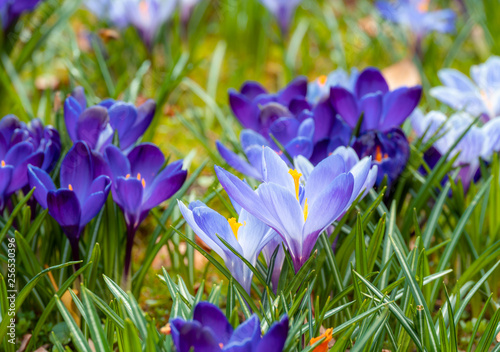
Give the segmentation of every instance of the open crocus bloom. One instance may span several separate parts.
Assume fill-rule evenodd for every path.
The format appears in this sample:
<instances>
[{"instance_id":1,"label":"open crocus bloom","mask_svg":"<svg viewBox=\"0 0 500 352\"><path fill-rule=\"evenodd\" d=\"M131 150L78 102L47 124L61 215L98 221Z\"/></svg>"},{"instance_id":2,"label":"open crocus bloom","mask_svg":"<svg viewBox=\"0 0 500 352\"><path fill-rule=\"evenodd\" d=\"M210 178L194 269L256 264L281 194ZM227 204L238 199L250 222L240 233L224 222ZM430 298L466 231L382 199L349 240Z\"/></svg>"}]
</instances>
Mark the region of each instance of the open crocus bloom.
<instances>
[{"instance_id":1,"label":"open crocus bloom","mask_svg":"<svg viewBox=\"0 0 500 352\"><path fill-rule=\"evenodd\" d=\"M189 208L184 205L181 201L178 201L179 207L187 223L199 237L223 259L227 267L231 273L247 292L250 292L252 278L253 274L246 264L227 247L218 237L219 236L231 245L239 254L250 262L254 267L262 248L277 234L271 229L244 209L240 210L238 219L233 218L227 219L198 200L189 204Z\"/></svg>"},{"instance_id":2,"label":"open crocus bloom","mask_svg":"<svg viewBox=\"0 0 500 352\"><path fill-rule=\"evenodd\" d=\"M437 73L443 85L429 90L432 96L456 110L464 110L473 116L482 116L483 121L487 121L496 117L500 116L500 57L492 56L485 63L471 67L470 72L471 79L462 73L454 69L442 69Z\"/></svg>"},{"instance_id":3,"label":"open crocus bloom","mask_svg":"<svg viewBox=\"0 0 500 352\"><path fill-rule=\"evenodd\" d=\"M84 141L78 141L67 153L62 162L60 172L60 189L55 186L49 174L40 168L32 166L28 167L29 186L36 188L34 194L37 201L43 209L49 209L49 213L60 225L68 238L72 248L74 260L78 260L78 245L81 233L86 224L92 220L99 212L103 206L109 193L111 182L108 176L96 174L90 149Z\"/></svg>"},{"instance_id":4,"label":"open crocus bloom","mask_svg":"<svg viewBox=\"0 0 500 352\"><path fill-rule=\"evenodd\" d=\"M282 238L292 258L297 272L308 258L321 232L342 215L362 191L366 181L370 173L371 161L369 157L362 160L350 170L346 170L346 163L340 154L332 155L320 162L310 173L307 182L304 187L300 181L302 175L296 170L289 169L286 163L271 149L266 147L263 154L262 163L263 182L255 191L237 177L217 166L215 170L221 184L232 199L254 216L275 230Z\"/></svg>"},{"instance_id":5,"label":"open crocus bloom","mask_svg":"<svg viewBox=\"0 0 500 352\"><path fill-rule=\"evenodd\" d=\"M182 160L171 163L164 168L165 158L160 149L153 144L145 143L138 145L126 155L114 145L108 146L105 151L105 158L109 166L113 182L112 191L113 198L123 211L127 228L127 246L125 256L125 279L128 275L133 239L140 224L145 218L151 209L168 199L178 191L186 179L187 173L182 167Z\"/></svg>"},{"instance_id":6,"label":"open crocus bloom","mask_svg":"<svg viewBox=\"0 0 500 352\"><path fill-rule=\"evenodd\" d=\"M428 142L432 138L439 137L424 155L425 160L432 169L441 157L448 152L461 136L466 129L469 128L474 121L472 117L466 113L456 113L448 119L443 113L436 111L432 111L425 115L418 109L411 117L412 126L417 135L421 138L424 143ZM471 182L475 177L479 170L480 164L480 158L488 160L492 153L500 150L500 146L498 142L500 139L500 121L492 120L482 126L472 126L453 149L448 158L450 159L459 154L453 166L461 168L457 177L461 181L466 191Z\"/></svg>"},{"instance_id":7,"label":"open crocus bloom","mask_svg":"<svg viewBox=\"0 0 500 352\"><path fill-rule=\"evenodd\" d=\"M361 134L369 130L375 130L383 132L387 132L392 128L400 125L409 117L420 101L422 90L421 86L410 87L403 87L390 91L387 83L379 70L375 68L367 68L361 73L357 79L354 92L349 91L348 89L338 86L331 88L330 99L333 106L345 122L353 129L357 127L360 118L363 114L363 119L359 131Z\"/></svg>"},{"instance_id":8,"label":"open crocus bloom","mask_svg":"<svg viewBox=\"0 0 500 352\"><path fill-rule=\"evenodd\" d=\"M383 1L377 1L376 5L382 16L386 19L407 28L419 39L420 39L430 32L435 31L443 33L450 33L455 31L455 26L456 14L450 9L446 9L435 11L429 11L429 6L430 0L396 0L395 2Z\"/></svg>"},{"instance_id":9,"label":"open crocus bloom","mask_svg":"<svg viewBox=\"0 0 500 352\"><path fill-rule=\"evenodd\" d=\"M260 0L261 2L277 20L281 31L282 35L287 35L289 30L291 21L298 6L302 0Z\"/></svg>"},{"instance_id":10,"label":"open crocus bloom","mask_svg":"<svg viewBox=\"0 0 500 352\"><path fill-rule=\"evenodd\" d=\"M356 82L355 91L351 92L341 87L331 87L330 99L333 106L350 127L354 129L359 126L359 134L355 139L352 145L360 158L370 155L372 156L372 163L378 166L377 186L387 176L389 184L399 176L406 166L410 153L409 144L403 132L399 127L412 113L420 101L422 90L420 86L399 88L390 92L386 81L379 70L375 68L367 68L359 76ZM358 122L362 116L361 124Z\"/></svg>"},{"instance_id":11,"label":"open crocus bloom","mask_svg":"<svg viewBox=\"0 0 500 352\"><path fill-rule=\"evenodd\" d=\"M133 104L107 99L95 106L87 107L86 98L82 87L77 87L64 103L64 115L66 127L69 135L72 141L82 140L86 142L92 150L102 153L105 147L112 143L114 133L117 131L121 150L129 150L138 139L142 136L149 126L154 116L156 108L156 103L150 99L140 106L136 108Z\"/></svg>"},{"instance_id":12,"label":"open crocus bloom","mask_svg":"<svg viewBox=\"0 0 500 352\"><path fill-rule=\"evenodd\" d=\"M9 197L18 190L23 189L28 185L28 165L32 165L40 168L48 172L52 170L60 155L61 146L58 132L50 126L44 127L39 119L35 119L28 125L22 122L14 115L7 115L0 120L0 212L4 207L6 202Z\"/></svg>"},{"instance_id":13,"label":"open crocus bloom","mask_svg":"<svg viewBox=\"0 0 500 352\"><path fill-rule=\"evenodd\" d=\"M193 351L216 352L281 352L284 347L288 332L288 319L285 315L280 321L273 324L264 336L261 336L261 331L259 319L255 314L248 319L235 330L233 328L219 308L208 302L199 302L194 309L193 318L190 322L180 318L172 319L170 322L172 338L177 352L186 352Z\"/></svg>"}]
</instances>

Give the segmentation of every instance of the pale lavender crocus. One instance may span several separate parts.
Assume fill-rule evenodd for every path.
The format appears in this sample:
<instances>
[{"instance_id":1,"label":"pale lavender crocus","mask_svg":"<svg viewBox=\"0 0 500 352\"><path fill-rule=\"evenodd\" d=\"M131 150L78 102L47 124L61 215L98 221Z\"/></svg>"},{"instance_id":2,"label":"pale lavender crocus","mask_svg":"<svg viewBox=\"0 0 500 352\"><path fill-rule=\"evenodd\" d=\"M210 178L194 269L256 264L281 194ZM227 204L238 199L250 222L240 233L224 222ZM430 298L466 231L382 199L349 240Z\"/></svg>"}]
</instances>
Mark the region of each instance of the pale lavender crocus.
<instances>
[{"instance_id":1,"label":"pale lavender crocus","mask_svg":"<svg viewBox=\"0 0 500 352\"><path fill-rule=\"evenodd\" d=\"M470 70L470 78L464 74L454 69L442 69L437 73L444 86L435 87L430 90L431 97L432 96L456 110L463 110L474 116L481 116L483 121L487 121L500 116L500 57L496 56L491 56L485 63L472 66Z\"/></svg>"},{"instance_id":2,"label":"pale lavender crocus","mask_svg":"<svg viewBox=\"0 0 500 352\"><path fill-rule=\"evenodd\" d=\"M233 249L255 266L258 257L262 249L276 234L273 230L260 221L244 209L240 209L239 215L238 219L234 218L227 219L200 201L191 202L187 208L181 201L178 201L179 208L187 223L202 240L224 260L226 266L234 277L249 294L253 273L247 265L224 244L220 239L221 238L231 245Z\"/></svg>"},{"instance_id":3,"label":"pale lavender crocus","mask_svg":"<svg viewBox=\"0 0 500 352\"><path fill-rule=\"evenodd\" d=\"M291 255L294 265L295 271L299 270L308 258L321 232L341 216L364 189L367 179L370 174L371 157L366 157L349 170L343 157L337 154L328 157L322 161L311 171L304 186L301 182L302 175L296 170L289 169L286 163L271 149L266 147L263 154L262 165L263 183L255 190L237 177L217 166L215 170L220 182L230 197L251 214L275 230L282 238Z\"/></svg>"}]
</instances>

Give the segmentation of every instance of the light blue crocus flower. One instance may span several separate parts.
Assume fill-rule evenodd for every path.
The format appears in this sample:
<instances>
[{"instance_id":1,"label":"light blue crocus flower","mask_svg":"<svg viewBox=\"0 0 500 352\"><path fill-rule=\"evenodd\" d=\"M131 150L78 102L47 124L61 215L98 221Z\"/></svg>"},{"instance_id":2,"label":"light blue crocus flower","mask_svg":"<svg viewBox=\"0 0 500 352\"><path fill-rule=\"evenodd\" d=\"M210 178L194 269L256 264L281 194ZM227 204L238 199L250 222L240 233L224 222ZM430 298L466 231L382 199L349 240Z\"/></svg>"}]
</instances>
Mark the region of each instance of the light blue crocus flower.
<instances>
[{"instance_id":1,"label":"light blue crocus flower","mask_svg":"<svg viewBox=\"0 0 500 352\"><path fill-rule=\"evenodd\" d=\"M500 57L496 56L492 56L483 64L472 66L470 70L470 75L471 79L464 74L454 69L443 69L439 71L438 75L443 85L429 90L432 96L456 110L464 110L473 116L481 116L484 122L499 116L500 116Z\"/></svg>"},{"instance_id":2,"label":"light blue crocus flower","mask_svg":"<svg viewBox=\"0 0 500 352\"><path fill-rule=\"evenodd\" d=\"M425 115L419 110L416 110L411 117L412 126L418 137L422 138L422 142L426 143L432 138L438 138L430 149L426 151L424 158L428 165L432 168L442 156L448 152L474 120L470 115L464 112L455 114L448 118L443 113L436 111L432 111ZM457 179L461 180L465 190L467 190L471 182L478 173L480 165L480 159L488 160L494 152L500 151L500 119L490 121L482 126L472 126L453 149L448 158L449 160L458 154L453 166L460 169Z\"/></svg>"},{"instance_id":3,"label":"light blue crocus flower","mask_svg":"<svg viewBox=\"0 0 500 352\"><path fill-rule=\"evenodd\" d=\"M419 40L429 33L435 31L443 33L450 33L455 31L455 26L456 14L450 9L446 9L435 11L429 11L429 6L430 0L397 0L393 2L387 1L377 1L376 6L382 16L387 20L409 29L415 36Z\"/></svg>"},{"instance_id":4,"label":"light blue crocus flower","mask_svg":"<svg viewBox=\"0 0 500 352\"><path fill-rule=\"evenodd\" d=\"M330 96L330 88L336 86L342 87L350 91L354 91L359 72L356 68L352 68L350 73L340 68L327 75L322 75L308 84L306 100L312 105L316 105Z\"/></svg>"},{"instance_id":5,"label":"light blue crocus flower","mask_svg":"<svg viewBox=\"0 0 500 352\"><path fill-rule=\"evenodd\" d=\"M178 201L179 208L187 223L202 240L224 260L226 266L234 277L248 293L250 291L253 274L249 267L224 244L219 238L220 237L230 244L233 248L254 266L262 249L276 234L274 231L249 213L249 212L241 208L238 219L232 218L227 219L201 202L197 201L190 203L188 208L180 201Z\"/></svg>"},{"instance_id":6,"label":"light blue crocus flower","mask_svg":"<svg viewBox=\"0 0 500 352\"><path fill-rule=\"evenodd\" d=\"M301 182L302 175L295 169L291 170L283 160L271 149L265 146L262 161L263 182L255 191L243 181L216 165L215 170L220 182L230 197L251 214L275 230L281 237L291 255L296 272L300 269L308 258L320 234L324 230L344 213L363 190L370 173L371 157L366 157L349 170L343 157L337 154L329 156L318 164L310 173L305 186Z\"/></svg>"}]
</instances>

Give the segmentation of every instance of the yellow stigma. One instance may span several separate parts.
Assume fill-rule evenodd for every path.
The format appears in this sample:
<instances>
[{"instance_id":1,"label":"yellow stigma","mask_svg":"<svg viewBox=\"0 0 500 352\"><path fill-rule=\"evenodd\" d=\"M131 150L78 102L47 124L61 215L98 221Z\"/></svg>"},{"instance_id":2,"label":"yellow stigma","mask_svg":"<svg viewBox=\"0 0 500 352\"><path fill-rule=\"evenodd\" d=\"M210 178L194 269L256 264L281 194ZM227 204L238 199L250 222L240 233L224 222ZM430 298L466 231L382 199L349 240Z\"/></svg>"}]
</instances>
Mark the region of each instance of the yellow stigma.
<instances>
[{"instance_id":1,"label":"yellow stigma","mask_svg":"<svg viewBox=\"0 0 500 352\"><path fill-rule=\"evenodd\" d=\"M306 221L308 216L308 208L307 197L305 200L303 212L304 214L304 221Z\"/></svg>"},{"instance_id":2,"label":"yellow stigma","mask_svg":"<svg viewBox=\"0 0 500 352\"><path fill-rule=\"evenodd\" d=\"M238 239L237 232L238 234L238 229L242 226L244 225L236 221L237 220L233 217L228 219L228 222L233 232L233 233L237 240Z\"/></svg>"},{"instance_id":3,"label":"yellow stigma","mask_svg":"<svg viewBox=\"0 0 500 352\"><path fill-rule=\"evenodd\" d=\"M132 175L128 174L126 175L126 179L130 178L130 176Z\"/></svg>"},{"instance_id":4,"label":"yellow stigma","mask_svg":"<svg viewBox=\"0 0 500 352\"><path fill-rule=\"evenodd\" d=\"M73 191L73 188L71 184L69 184L68 187L69 190L72 191Z\"/></svg>"},{"instance_id":5,"label":"yellow stigma","mask_svg":"<svg viewBox=\"0 0 500 352\"><path fill-rule=\"evenodd\" d=\"M144 0L139 3L139 11L144 14L146 14L148 13L148 9L149 7L147 1Z\"/></svg>"},{"instance_id":6,"label":"yellow stigma","mask_svg":"<svg viewBox=\"0 0 500 352\"><path fill-rule=\"evenodd\" d=\"M6 165L5 161L3 159L0 164L1 164L2 167L5 167Z\"/></svg>"},{"instance_id":7,"label":"yellow stigma","mask_svg":"<svg viewBox=\"0 0 500 352\"><path fill-rule=\"evenodd\" d=\"M319 85L322 86L323 86L326 84L328 77L326 75L322 75L320 76L319 76L317 80Z\"/></svg>"},{"instance_id":8,"label":"yellow stigma","mask_svg":"<svg viewBox=\"0 0 500 352\"><path fill-rule=\"evenodd\" d=\"M145 179L142 179L141 182L143 188L147 187L146 186L146 182Z\"/></svg>"},{"instance_id":9,"label":"yellow stigma","mask_svg":"<svg viewBox=\"0 0 500 352\"><path fill-rule=\"evenodd\" d=\"M292 176L294 180L296 196L297 200L299 200L299 181L302 174L300 173L295 169L293 170L291 169L288 171L291 176Z\"/></svg>"}]
</instances>

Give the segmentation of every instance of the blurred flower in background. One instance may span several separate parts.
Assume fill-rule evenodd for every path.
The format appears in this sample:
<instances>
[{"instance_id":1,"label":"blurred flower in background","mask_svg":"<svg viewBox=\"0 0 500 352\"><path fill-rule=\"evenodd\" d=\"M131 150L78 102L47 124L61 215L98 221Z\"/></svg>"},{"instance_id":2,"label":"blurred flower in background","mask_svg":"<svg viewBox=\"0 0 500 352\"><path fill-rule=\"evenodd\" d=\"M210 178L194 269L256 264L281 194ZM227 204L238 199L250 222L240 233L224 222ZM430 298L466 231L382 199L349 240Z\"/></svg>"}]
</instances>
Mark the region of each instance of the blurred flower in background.
<instances>
[{"instance_id":1,"label":"blurred flower in background","mask_svg":"<svg viewBox=\"0 0 500 352\"><path fill-rule=\"evenodd\" d=\"M262 336L260 324L258 317L254 314L241 324L234 330L224 313L216 306L208 302L199 302L194 309L192 320L187 321L181 318L175 318L170 321L172 339L176 348L177 352L201 351L222 352L279 352L283 351L289 328L287 315L283 316L280 321L276 322L270 326L269 330Z\"/></svg>"},{"instance_id":2,"label":"blurred flower in background","mask_svg":"<svg viewBox=\"0 0 500 352\"><path fill-rule=\"evenodd\" d=\"M86 3L87 8L100 18L109 20L114 25L121 29L131 25L136 29L146 46L151 49L160 30L173 15L177 5L177 0L91 0ZM181 4L182 15L188 19L194 6L200 0L183 0Z\"/></svg>"},{"instance_id":3,"label":"blurred flower in background","mask_svg":"<svg viewBox=\"0 0 500 352\"><path fill-rule=\"evenodd\" d=\"M181 21L186 25L188 22L191 16L195 6L202 0L179 0L180 10Z\"/></svg>"},{"instance_id":4,"label":"blurred flower in background","mask_svg":"<svg viewBox=\"0 0 500 352\"><path fill-rule=\"evenodd\" d=\"M500 116L500 57L496 56L492 56L483 64L471 66L470 75L471 79L464 74L454 69L441 69L438 74L443 86L435 87L429 91L432 96L456 110L465 110L474 117L481 116L483 121L487 121Z\"/></svg>"},{"instance_id":5,"label":"blurred flower in background","mask_svg":"<svg viewBox=\"0 0 500 352\"><path fill-rule=\"evenodd\" d=\"M4 208L9 197L18 190L25 188L28 184L28 165L32 165L38 167L47 172L51 172L59 158L61 151L61 143L59 134L55 129L50 126L44 127L39 119L34 119L28 124L21 122L15 115L7 115L0 120L0 212ZM24 189L25 193L29 192L29 189Z\"/></svg>"},{"instance_id":6,"label":"blurred flower in background","mask_svg":"<svg viewBox=\"0 0 500 352\"><path fill-rule=\"evenodd\" d=\"M467 191L471 182L479 176L480 159L488 161L493 153L500 151L500 119L492 120L482 126L473 125L474 119L466 112L456 113L449 118L441 112L436 111L432 111L425 115L418 109L411 116L412 127L419 138L425 143L434 140L432 146L425 152L424 157L426 162L431 169L435 166L441 157L450 151L449 160L457 156L453 166L460 169L456 181L461 180L464 190Z\"/></svg>"},{"instance_id":7,"label":"blurred flower in background","mask_svg":"<svg viewBox=\"0 0 500 352\"><path fill-rule=\"evenodd\" d=\"M455 26L456 14L450 9L446 9L434 11L429 11L430 0L397 0L393 2L389 1L377 1L376 6L383 18L410 30L415 36L419 40L429 33L435 31L443 33L450 33L455 31Z\"/></svg>"},{"instance_id":8,"label":"blurred flower in background","mask_svg":"<svg viewBox=\"0 0 500 352\"><path fill-rule=\"evenodd\" d=\"M35 8L42 0L0 0L0 14L2 25L2 27L4 30L9 27L20 17L22 13L27 12L33 11Z\"/></svg>"},{"instance_id":9,"label":"blurred flower in background","mask_svg":"<svg viewBox=\"0 0 500 352\"><path fill-rule=\"evenodd\" d=\"M260 1L276 19L281 32L283 36L288 35L292 19L298 6L303 0L260 0Z\"/></svg>"}]
</instances>

